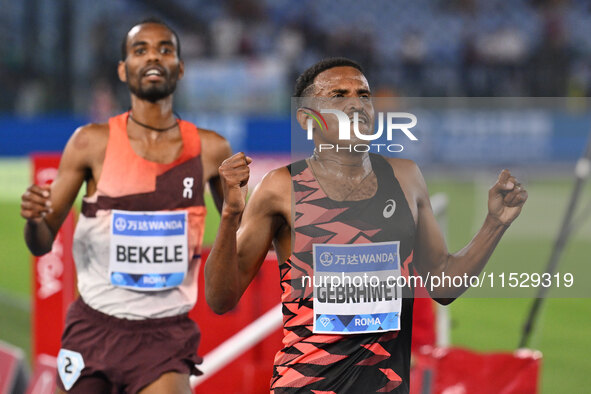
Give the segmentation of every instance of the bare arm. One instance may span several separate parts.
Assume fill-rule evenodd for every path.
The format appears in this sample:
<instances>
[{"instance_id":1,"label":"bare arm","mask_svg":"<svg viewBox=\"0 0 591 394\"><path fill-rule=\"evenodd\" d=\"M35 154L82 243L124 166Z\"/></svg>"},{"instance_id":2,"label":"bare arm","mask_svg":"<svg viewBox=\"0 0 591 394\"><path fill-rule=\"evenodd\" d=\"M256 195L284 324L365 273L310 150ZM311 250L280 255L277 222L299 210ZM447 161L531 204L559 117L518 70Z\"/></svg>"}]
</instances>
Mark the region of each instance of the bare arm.
<instances>
[{"instance_id":1,"label":"bare arm","mask_svg":"<svg viewBox=\"0 0 591 394\"><path fill-rule=\"evenodd\" d=\"M21 197L21 216L27 220L25 227L25 240L28 247L34 255L39 256L50 251L56 234L66 217L90 168L91 149L96 151L96 146L92 142L95 138L97 126L89 125L78 129L72 136L66 146L61 159L57 176L49 188L48 184L43 186L31 185Z\"/></svg>"},{"instance_id":2,"label":"bare arm","mask_svg":"<svg viewBox=\"0 0 591 394\"><path fill-rule=\"evenodd\" d=\"M45 217L53 212L50 196L50 185L44 185L40 186L33 184L27 188L25 192L21 197L21 216L27 220L24 231L25 242L33 255L40 256L50 251L56 233L52 231L46 221Z\"/></svg>"},{"instance_id":3,"label":"bare arm","mask_svg":"<svg viewBox=\"0 0 591 394\"><path fill-rule=\"evenodd\" d=\"M218 175L217 177L211 178L209 182L210 189L215 205L217 209L220 214L222 213L223 201L223 194L221 181Z\"/></svg>"},{"instance_id":4,"label":"bare arm","mask_svg":"<svg viewBox=\"0 0 591 394\"><path fill-rule=\"evenodd\" d=\"M224 205L221 216L221 220L217 236L205 266L205 293L207 302L214 312L222 314L232 309L236 304L258 271L265 258L277 231L283 220L279 214L279 207L286 197L290 198L290 183L285 183L285 176L289 177L287 170L281 169L269 173L254 190L246 207L244 202L245 192L240 186L244 186L248 178L248 166L250 159L245 157L243 153L239 153L224 162L220 169L220 173L224 187Z\"/></svg>"},{"instance_id":5,"label":"bare arm","mask_svg":"<svg viewBox=\"0 0 591 394\"><path fill-rule=\"evenodd\" d=\"M443 236L438 226L429 201L427 189L420 171L416 167L416 179L418 180L419 196L417 200L418 210L418 223L415 253L416 269L425 277L428 273L432 276L438 276L444 273L450 277L467 275L471 276L480 274L507 228L519 214L527 198L527 193L510 174L508 170L502 171L496 183L489 191L488 207L489 211L481 228L470 242L459 251L453 254L448 253ZM445 304L449 303L462 294L468 287L458 287L437 287L431 292L431 296L441 303Z\"/></svg>"},{"instance_id":6,"label":"bare arm","mask_svg":"<svg viewBox=\"0 0 591 394\"><path fill-rule=\"evenodd\" d=\"M222 185L218 170L224 161L232 155L232 150L227 140L223 137L213 131L204 129L200 129L200 134L202 142L202 155L205 178L209 185L212 196L218 212L222 213L223 195Z\"/></svg>"}]
</instances>

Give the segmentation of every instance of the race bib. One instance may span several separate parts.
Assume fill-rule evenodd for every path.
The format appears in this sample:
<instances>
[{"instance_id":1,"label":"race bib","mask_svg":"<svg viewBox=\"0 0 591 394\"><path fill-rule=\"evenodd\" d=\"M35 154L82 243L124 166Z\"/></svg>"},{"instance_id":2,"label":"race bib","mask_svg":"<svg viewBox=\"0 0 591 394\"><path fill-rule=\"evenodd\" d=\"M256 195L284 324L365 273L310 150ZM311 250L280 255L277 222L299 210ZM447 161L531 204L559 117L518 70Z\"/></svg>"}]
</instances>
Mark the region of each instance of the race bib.
<instances>
[{"instance_id":1,"label":"race bib","mask_svg":"<svg viewBox=\"0 0 591 394\"><path fill-rule=\"evenodd\" d=\"M110 281L113 285L142 291L154 291L163 290L179 286L183 281L187 272L188 262L187 212L134 212L113 210L111 227L109 275Z\"/></svg>"},{"instance_id":2,"label":"race bib","mask_svg":"<svg viewBox=\"0 0 591 394\"><path fill-rule=\"evenodd\" d=\"M57 368L59 376L66 390L70 390L81 374L81 372L85 366L81 353L61 348L58 354L57 361Z\"/></svg>"},{"instance_id":3,"label":"race bib","mask_svg":"<svg viewBox=\"0 0 591 394\"><path fill-rule=\"evenodd\" d=\"M402 296L396 280L400 275L399 241L382 243L335 245L327 244L313 244L314 279L313 284L314 333L335 334L375 333L400 329L401 300Z\"/></svg>"}]
</instances>

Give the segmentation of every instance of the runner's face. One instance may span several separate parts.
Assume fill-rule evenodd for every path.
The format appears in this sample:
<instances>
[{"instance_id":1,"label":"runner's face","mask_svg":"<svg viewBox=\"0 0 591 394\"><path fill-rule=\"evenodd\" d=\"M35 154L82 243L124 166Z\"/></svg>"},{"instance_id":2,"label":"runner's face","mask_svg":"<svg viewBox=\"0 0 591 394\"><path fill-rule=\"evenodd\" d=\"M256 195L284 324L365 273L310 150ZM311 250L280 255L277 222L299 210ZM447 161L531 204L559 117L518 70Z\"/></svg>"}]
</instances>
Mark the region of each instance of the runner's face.
<instances>
[{"instance_id":1,"label":"runner's face","mask_svg":"<svg viewBox=\"0 0 591 394\"><path fill-rule=\"evenodd\" d=\"M314 79L314 92L312 96L317 102L320 109L324 108L337 109L347 114L352 122L355 111L359 114L359 132L363 134L373 134L374 116L374 110L371 98L371 94L367 80L363 74L355 68L346 66L347 67L335 67L322 72ZM323 115L328 127L327 138L336 142L338 139L338 121L336 115L327 114ZM351 123L350 135L352 139L352 143L358 142L353 131L353 123Z\"/></svg>"},{"instance_id":2,"label":"runner's face","mask_svg":"<svg viewBox=\"0 0 591 394\"><path fill-rule=\"evenodd\" d=\"M119 71L121 80L126 82L131 93L140 98L148 101L155 102L172 94L175 90L177 81L182 77L184 69L182 61L178 58L177 51L178 44L174 35L169 29L162 25L153 23L148 23L135 26L128 34L127 41L127 56L124 62L120 62Z\"/></svg>"}]
</instances>

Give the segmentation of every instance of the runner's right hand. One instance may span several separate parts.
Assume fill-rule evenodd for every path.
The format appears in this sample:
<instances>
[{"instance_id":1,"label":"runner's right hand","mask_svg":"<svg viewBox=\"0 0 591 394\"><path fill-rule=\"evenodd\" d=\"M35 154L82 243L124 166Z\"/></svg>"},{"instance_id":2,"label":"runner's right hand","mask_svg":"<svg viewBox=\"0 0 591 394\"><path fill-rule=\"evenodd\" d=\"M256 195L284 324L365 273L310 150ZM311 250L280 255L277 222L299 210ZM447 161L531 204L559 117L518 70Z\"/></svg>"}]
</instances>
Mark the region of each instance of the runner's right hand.
<instances>
[{"instance_id":1,"label":"runner's right hand","mask_svg":"<svg viewBox=\"0 0 591 394\"><path fill-rule=\"evenodd\" d=\"M31 221L40 222L44 216L52 211L50 196L50 185L45 185L41 186L33 184L34 185L29 186L25 192L21 197L21 216L26 219Z\"/></svg>"},{"instance_id":2,"label":"runner's right hand","mask_svg":"<svg viewBox=\"0 0 591 394\"><path fill-rule=\"evenodd\" d=\"M245 205L249 175L250 171L248 166L252 161L251 157L246 156L243 152L239 152L225 160L219 168L219 172L222 183L224 198L224 204L222 212L233 215L242 213L244 209Z\"/></svg>"}]
</instances>

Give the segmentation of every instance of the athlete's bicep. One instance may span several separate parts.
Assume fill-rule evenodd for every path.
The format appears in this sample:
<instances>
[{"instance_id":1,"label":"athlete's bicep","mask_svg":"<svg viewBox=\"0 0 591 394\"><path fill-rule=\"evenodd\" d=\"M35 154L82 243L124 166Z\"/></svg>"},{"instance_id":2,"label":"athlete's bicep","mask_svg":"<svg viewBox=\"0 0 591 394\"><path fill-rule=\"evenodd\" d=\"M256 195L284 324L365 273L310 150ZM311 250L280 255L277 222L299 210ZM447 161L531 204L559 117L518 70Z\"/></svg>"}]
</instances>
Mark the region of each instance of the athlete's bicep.
<instances>
[{"instance_id":1,"label":"athlete's bicep","mask_svg":"<svg viewBox=\"0 0 591 394\"><path fill-rule=\"evenodd\" d=\"M55 234L65 219L84 181L89 173L89 149L92 149L92 138L84 128L79 128L72 136L67 143L61 158L58 172L51 186L51 192L50 196L52 205L52 212L45 217L46 222L54 234Z\"/></svg>"},{"instance_id":2,"label":"athlete's bicep","mask_svg":"<svg viewBox=\"0 0 591 394\"><path fill-rule=\"evenodd\" d=\"M433 212L429 197L427 187L421 173L417 167L416 183L418 191L417 206L417 228L415 250L415 266L418 272L424 276L428 273L435 274L441 271L445 265L448 255L447 247L441 230Z\"/></svg>"},{"instance_id":3,"label":"athlete's bicep","mask_svg":"<svg viewBox=\"0 0 591 394\"><path fill-rule=\"evenodd\" d=\"M223 137L211 130L201 129L203 152L202 156L205 176L211 192L216 207L220 214L223 204L223 196L221 180L219 174L219 168L224 160L232 155L232 150L228 141Z\"/></svg>"},{"instance_id":4,"label":"athlete's bicep","mask_svg":"<svg viewBox=\"0 0 591 394\"><path fill-rule=\"evenodd\" d=\"M209 180L209 185L212 197L215 205L220 214L223 206L223 194L221 180L219 176L215 176Z\"/></svg>"},{"instance_id":5,"label":"athlete's bicep","mask_svg":"<svg viewBox=\"0 0 591 394\"><path fill-rule=\"evenodd\" d=\"M271 174L266 176L260 184L254 190L247 203L237 235L237 251L240 270L247 285L254 278L267 254L282 222L284 214L282 210L286 203L285 198L290 198L290 194L280 193L279 190L285 190L284 177Z\"/></svg>"},{"instance_id":6,"label":"athlete's bicep","mask_svg":"<svg viewBox=\"0 0 591 394\"><path fill-rule=\"evenodd\" d=\"M256 189L248 202L243 215L241 225L237 233L237 249L239 268L243 277L247 284L253 279L265 258L271 246L273 235L276 229L273 228L273 217L270 212L266 207L267 203L261 193L256 193Z\"/></svg>"},{"instance_id":7,"label":"athlete's bicep","mask_svg":"<svg viewBox=\"0 0 591 394\"><path fill-rule=\"evenodd\" d=\"M219 168L223 162L223 161L232 156L232 150L227 140L222 137L216 141L216 153L214 161L215 161L215 172L212 176L209 181L210 190L216 206L217 210L221 213L222 208L223 204L223 189L221 179L219 175Z\"/></svg>"}]
</instances>

